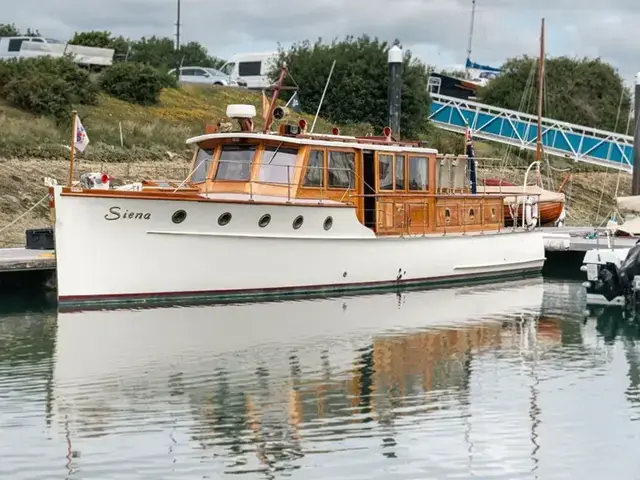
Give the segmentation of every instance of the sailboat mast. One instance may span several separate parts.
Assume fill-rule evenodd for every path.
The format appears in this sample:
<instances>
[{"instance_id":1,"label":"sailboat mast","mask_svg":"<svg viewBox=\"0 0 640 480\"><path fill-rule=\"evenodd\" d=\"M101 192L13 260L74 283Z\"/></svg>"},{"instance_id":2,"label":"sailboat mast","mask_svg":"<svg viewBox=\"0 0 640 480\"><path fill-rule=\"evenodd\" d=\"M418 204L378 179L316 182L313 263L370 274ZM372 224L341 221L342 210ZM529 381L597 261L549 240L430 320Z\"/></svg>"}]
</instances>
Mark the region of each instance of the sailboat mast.
<instances>
[{"instance_id":1,"label":"sailboat mast","mask_svg":"<svg viewBox=\"0 0 640 480\"><path fill-rule=\"evenodd\" d=\"M545 20L543 17L541 23L540 48L539 70L538 81L538 97L537 120L537 131L536 160L541 161L542 145L542 118L543 96L545 53L544 45L545 41Z\"/></svg>"},{"instance_id":2,"label":"sailboat mast","mask_svg":"<svg viewBox=\"0 0 640 480\"><path fill-rule=\"evenodd\" d=\"M469 78L468 72L468 68L467 64L470 60L471 54L474 25L475 18L476 4L476 0L472 0L472 6L471 21L468 41L467 56L467 62L465 65L465 78Z\"/></svg>"}]
</instances>

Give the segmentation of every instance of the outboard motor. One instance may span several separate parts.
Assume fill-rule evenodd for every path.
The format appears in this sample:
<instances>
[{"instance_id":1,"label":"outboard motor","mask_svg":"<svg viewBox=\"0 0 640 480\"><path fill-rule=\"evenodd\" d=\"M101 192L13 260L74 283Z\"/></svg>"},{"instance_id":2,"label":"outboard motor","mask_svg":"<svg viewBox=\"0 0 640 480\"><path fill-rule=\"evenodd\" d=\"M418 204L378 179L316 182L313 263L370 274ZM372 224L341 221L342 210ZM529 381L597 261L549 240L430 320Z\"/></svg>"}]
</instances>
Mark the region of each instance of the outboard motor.
<instances>
[{"instance_id":1,"label":"outboard motor","mask_svg":"<svg viewBox=\"0 0 640 480\"><path fill-rule=\"evenodd\" d=\"M600 268L598 274L598 279L593 284L593 293L602 295L610 302L617 297L624 294L624 289L620 275L617 267L613 262L608 262Z\"/></svg>"},{"instance_id":2,"label":"outboard motor","mask_svg":"<svg viewBox=\"0 0 640 480\"><path fill-rule=\"evenodd\" d=\"M608 262L600 268L598 275L598 280L594 282L594 293L602 294L609 301L623 294L626 302L632 301L637 304L640 288L640 239L634 246L630 248L625 259L619 268L613 263Z\"/></svg>"},{"instance_id":3,"label":"outboard motor","mask_svg":"<svg viewBox=\"0 0 640 480\"><path fill-rule=\"evenodd\" d=\"M640 274L640 239L634 246L630 248L628 253L625 259L620 266L619 271L623 286L627 293L631 293L634 288L634 277Z\"/></svg>"}]
</instances>

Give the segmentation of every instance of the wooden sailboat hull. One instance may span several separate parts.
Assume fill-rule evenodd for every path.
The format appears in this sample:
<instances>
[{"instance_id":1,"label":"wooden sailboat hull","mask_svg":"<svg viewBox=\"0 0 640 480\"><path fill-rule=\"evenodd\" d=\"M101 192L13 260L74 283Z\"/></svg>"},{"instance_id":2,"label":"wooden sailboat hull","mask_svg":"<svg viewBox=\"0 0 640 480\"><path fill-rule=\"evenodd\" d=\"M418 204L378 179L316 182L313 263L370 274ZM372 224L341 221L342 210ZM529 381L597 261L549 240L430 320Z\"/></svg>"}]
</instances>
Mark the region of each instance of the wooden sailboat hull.
<instances>
[{"instance_id":1,"label":"wooden sailboat hull","mask_svg":"<svg viewBox=\"0 0 640 480\"><path fill-rule=\"evenodd\" d=\"M552 226L558 219L561 215L564 207L564 202L543 202L538 205L538 213L540 220L540 225L545 226ZM513 219L509 205L505 205L504 210L505 225L512 226L513 224ZM523 215L523 208L521 204L515 212L518 224L522 225Z\"/></svg>"}]
</instances>

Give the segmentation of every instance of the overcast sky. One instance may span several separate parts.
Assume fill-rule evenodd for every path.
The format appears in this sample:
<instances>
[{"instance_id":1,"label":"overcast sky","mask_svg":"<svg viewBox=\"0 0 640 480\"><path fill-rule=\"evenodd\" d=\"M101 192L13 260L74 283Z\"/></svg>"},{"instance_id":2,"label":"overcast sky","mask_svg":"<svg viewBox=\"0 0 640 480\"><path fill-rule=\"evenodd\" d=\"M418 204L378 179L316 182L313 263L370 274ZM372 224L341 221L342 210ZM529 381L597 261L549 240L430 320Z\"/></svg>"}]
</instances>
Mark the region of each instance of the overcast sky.
<instances>
[{"instance_id":1,"label":"overcast sky","mask_svg":"<svg viewBox=\"0 0 640 480\"><path fill-rule=\"evenodd\" d=\"M465 63L472 0L226 0L182 0L182 37L184 41L200 41L214 54L224 58L235 53L276 50L278 42L285 45L305 39L330 38L364 33L390 40L396 37L426 63L448 68ZM526 53L535 55L538 51L540 19L546 16L547 54L552 55L598 56L615 65L629 83L640 68L640 38L637 28L640 23L640 3L635 0L478 0L473 41L472 61L499 66L505 58ZM174 36L177 0L85 0L81 2L70 0L23 0L16 2L4 1L2 22L14 22L20 28L37 28L44 35L65 40L76 31L98 29L136 38L151 35Z\"/></svg>"}]
</instances>

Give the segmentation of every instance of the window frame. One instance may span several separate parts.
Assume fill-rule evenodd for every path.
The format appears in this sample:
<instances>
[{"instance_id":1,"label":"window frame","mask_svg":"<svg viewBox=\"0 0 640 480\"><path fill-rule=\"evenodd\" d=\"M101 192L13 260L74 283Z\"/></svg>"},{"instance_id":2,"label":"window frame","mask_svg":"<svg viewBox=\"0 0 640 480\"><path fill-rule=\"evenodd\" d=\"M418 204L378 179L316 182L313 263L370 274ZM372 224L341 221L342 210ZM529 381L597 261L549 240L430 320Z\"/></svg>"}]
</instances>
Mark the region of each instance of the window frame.
<instances>
[{"instance_id":1,"label":"window frame","mask_svg":"<svg viewBox=\"0 0 640 480\"><path fill-rule=\"evenodd\" d=\"M303 166L304 166L300 181L299 188L322 189L327 189L328 171L328 160L327 149L324 147L309 146L305 155ZM321 181L320 185L305 185L305 181L309 166L309 162L312 152L322 152Z\"/></svg>"},{"instance_id":2,"label":"window frame","mask_svg":"<svg viewBox=\"0 0 640 480\"><path fill-rule=\"evenodd\" d=\"M394 155L394 169L393 171L394 191L406 192L408 184L407 179L407 164L409 155L403 152L401 153L396 152ZM403 188L397 188L397 169L398 157L402 157L403 171L403 184L404 184ZM428 166L427 169L428 172Z\"/></svg>"},{"instance_id":3,"label":"window frame","mask_svg":"<svg viewBox=\"0 0 640 480\"><path fill-rule=\"evenodd\" d=\"M208 178L213 182L218 183L230 182L231 183L249 183L253 181L255 175L256 161L257 155L261 155L264 150L264 145L259 142L253 141L233 142L235 141L226 141L218 144L216 147L216 153L213 164L212 163L210 174ZM233 146L236 145L249 145L255 148L250 163L249 174L249 178L241 180L237 179L218 179L217 176L219 169L220 161L222 154L223 148L229 146Z\"/></svg>"},{"instance_id":4,"label":"window frame","mask_svg":"<svg viewBox=\"0 0 640 480\"><path fill-rule=\"evenodd\" d=\"M296 183L296 172L299 159L303 149L302 145L290 144L284 145L282 141L277 143L263 143L256 149L256 153L252 161L250 181L254 182L261 185L284 186L294 186ZM278 151L283 150L296 150L296 152L293 163L290 170L291 176L289 179L289 183L285 182L270 182L265 180L261 180L260 177L262 171L264 156L270 149L274 149ZM284 167L286 166L277 164L276 166ZM260 158L260 162L256 161Z\"/></svg>"},{"instance_id":5,"label":"window frame","mask_svg":"<svg viewBox=\"0 0 640 480\"><path fill-rule=\"evenodd\" d=\"M428 154L410 153L406 156L407 160L407 170L405 174L406 178L406 187L408 192L430 192L430 181L429 181L431 166L431 158ZM424 188L416 189L411 189L411 177L410 173L411 165L411 158L417 158L425 160L426 169L425 174L426 175Z\"/></svg>"},{"instance_id":6,"label":"window frame","mask_svg":"<svg viewBox=\"0 0 640 480\"><path fill-rule=\"evenodd\" d=\"M390 152L381 150L375 152L375 173L376 179L375 186L376 192L380 193L399 192L406 192L408 184L407 173L408 170L407 165L409 154L405 152ZM380 188L379 168L380 162L380 156L390 156L392 159L392 189L384 189ZM404 188L397 188L397 180L396 176L397 172L397 164L400 156L402 159L404 177L403 178ZM415 190L419 192L423 190ZM428 166L427 171L428 173Z\"/></svg>"},{"instance_id":7,"label":"window frame","mask_svg":"<svg viewBox=\"0 0 640 480\"><path fill-rule=\"evenodd\" d=\"M358 177L357 173L358 155L358 151L354 149L339 147L330 147L309 145L304 160L302 173L299 184L299 187L305 189L319 189L335 191L345 191L349 189L349 187L339 187L329 186L329 158L331 152L342 152L352 154L354 159L353 168L353 185L351 186L351 190L357 190L357 185ZM310 155L312 151L323 151L323 161L322 170L323 174L322 183L320 186L310 186L304 185L304 181L307 171Z\"/></svg>"},{"instance_id":8,"label":"window frame","mask_svg":"<svg viewBox=\"0 0 640 480\"><path fill-rule=\"evenodd\" d=\"M356 191L357 191L357 181L358 177L356 172L358 159L358 151L354 149L335 147L326 147L325 149L326 153L325 156L326 168L325 166L326 174L326 189L334 191L346 191L350 189ZM329 167L330 153L335 152L351 153L353 156L353 185L350 187L343 187L329 186Z\"/></svg>"},{"instance_id":9,"label":"window frame","mask_svg":"<svg viewBox=\"0 0 640 480\"><path fill-rule=\"evenodd\" d=\"M189 177L189 183L198 184L203 184L209 181L213 178L210 174L214 165L217 160L219 151L219 146L209 147L203 147L197 144L197 149L194 155L193 160L191 166L192 173ZM194 174L196 173L197 164L198 162L197 157L199 150L212 150L212 155L210 160L208 169L205 172L205 176L204 180L200 180L196 181L192 179Z\"/></svg>"}]
</instances>

